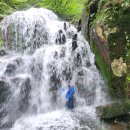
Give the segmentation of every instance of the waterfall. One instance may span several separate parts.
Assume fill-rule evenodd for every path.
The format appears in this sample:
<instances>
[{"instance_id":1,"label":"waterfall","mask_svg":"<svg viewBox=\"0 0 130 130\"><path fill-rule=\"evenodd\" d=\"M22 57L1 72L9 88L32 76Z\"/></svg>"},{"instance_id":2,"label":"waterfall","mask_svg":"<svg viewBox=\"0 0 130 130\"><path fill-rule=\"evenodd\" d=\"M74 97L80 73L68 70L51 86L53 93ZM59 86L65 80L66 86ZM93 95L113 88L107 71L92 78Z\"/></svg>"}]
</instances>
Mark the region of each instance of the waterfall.
<instances>
[{"instance_id":1,"label":"waterfall","mask_svg":"<svg viewBox=\"0 0 130 130\"><path fill-rule=\"evenodd\" d=\"M61 130L65 129L67 130L84 128L90 130L98 127L96 120L95 107L106 102L107 98L106 86L98 70L95 65L94 55L91 51L88 42L84 38L81 33L82 32L77 32L76 28L68 22L60 20L52 11L42 8L38 9L34 8L28 9L30 10L16 12L11 15L7 16L0 24L4 41L4 47L5 55L0 56L0 93L1 91L0 100L0 128L4 130L6 129L17 130ZM71 81L71 84L75 86L76 91L75 96L76 100L76 104L75 108L72 112L65 109L65 97L61 92L61 88L66 85L67 80Z\"/></svg>"}]
</instances>

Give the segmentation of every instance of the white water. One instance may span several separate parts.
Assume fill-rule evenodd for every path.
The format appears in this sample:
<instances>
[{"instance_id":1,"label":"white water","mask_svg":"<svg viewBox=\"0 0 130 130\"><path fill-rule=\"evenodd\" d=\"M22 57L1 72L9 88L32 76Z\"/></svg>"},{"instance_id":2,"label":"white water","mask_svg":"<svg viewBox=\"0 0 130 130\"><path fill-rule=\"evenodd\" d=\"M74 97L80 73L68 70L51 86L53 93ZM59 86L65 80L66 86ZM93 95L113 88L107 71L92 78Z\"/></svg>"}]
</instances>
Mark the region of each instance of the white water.
<instances>
[{"instance_id":1,"label":"white water","mask_svg":"<svg viewBox=\"0 0 130 130\"><path fill-rule=\"evenodd\" d=\"M1 121L1 128L5 129L7 128L13 130L75 130L85 128L83 129L90 130L103 129L95 113L95 107L106 102L107 98L105 84L100 74L95 65L94 56L90 49L88 44L80 33L78 33L75 27L67 22L66 23L66 29L64 29L64 21L60 21L56 15L52 12L43 8L39 9L32 8L26 11L16 12L4 19L1 23L2 30L5 43L5 47L8 51L10 48L9 55L0 57L0 77L3 77L4 81L8 82L10 86L11 95L8 100L2 104L1 111L4 110L7 112ZM65 85L67 80L71 80L71 84L75 85L76 93L75 95L76 99L76 108L72 111L66 110L64 106L65 106L65 99L60 91L61 87ZM63 31L62 35L64 34L66 38L65 44L56 43L56 38L59 37L59 30ZM78 34L77 43L78 47L72 52L72 39L74 34ZM6 68L10 64L14 66L11 70ZM9 126L6 124L11 124Z\"/></svg>"}]
</instances>

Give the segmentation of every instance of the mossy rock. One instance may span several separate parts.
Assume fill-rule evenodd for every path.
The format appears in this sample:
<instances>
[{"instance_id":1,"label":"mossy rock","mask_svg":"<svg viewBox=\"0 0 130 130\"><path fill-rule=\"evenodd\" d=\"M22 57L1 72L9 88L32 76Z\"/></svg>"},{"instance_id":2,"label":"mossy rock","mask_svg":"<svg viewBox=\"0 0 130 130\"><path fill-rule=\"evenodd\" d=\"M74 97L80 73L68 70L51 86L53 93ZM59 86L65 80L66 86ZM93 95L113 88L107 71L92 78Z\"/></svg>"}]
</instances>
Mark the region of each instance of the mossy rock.
<instances>
[{"instance_id":1,"label":"mossy rock","mask_svg":"<svg viewBox=\"0 0 130 130\"><path fill-rule=\"evenodd\" d=\"M96 111L98 115L101 119L107 119L123 115L128 113L129 111L130 113L130 101L125 101L123 102L118 102L107 104L108 105L98 106L96 109Z\"/></svg>"},{"instance_id":2,"label":"mossy rock","mask_svg":"<svg viewBox=\"0 0 130 130\"><path fill-rule=\"evenodd\" d=\"M129 44L130 38L130 23L129 25L130 17L130 1L128 0L119 0L121 1L115 0L110 1L102 0L98 2L98 10L96 13L90 14L91 8L90 9L90 4L86 4L86 8L85 6L87 12L84 16L88 17L85 19L88 21L84 22L86 21L83 22L88 24L86 25L87 29L87 34L83 33L89 42L91 48L95 55L96 63L101 72L109 87L110 93L112 96L119 97L125 97L126 95L126 87L127 89L126 78L127 74L126 73L119 77L114 74L111 67L111 64L114 59L118 59L121 57L123 58L123 62L126 63L129 68L130 64L130 42ZM130 74L130 69L126 72ZM93 1L87 1L91 3Z\"/></svg>"},{"instance_id":3,"label":"mossy rock","mask_svg":"<svg viewBox=\"0 0 130 130\"><path fill-rule=\"evenodd\" d=\"M2 31L0 26L0 48L4 45L4 41L2 37Z\"/></svg>"}]
</instances>

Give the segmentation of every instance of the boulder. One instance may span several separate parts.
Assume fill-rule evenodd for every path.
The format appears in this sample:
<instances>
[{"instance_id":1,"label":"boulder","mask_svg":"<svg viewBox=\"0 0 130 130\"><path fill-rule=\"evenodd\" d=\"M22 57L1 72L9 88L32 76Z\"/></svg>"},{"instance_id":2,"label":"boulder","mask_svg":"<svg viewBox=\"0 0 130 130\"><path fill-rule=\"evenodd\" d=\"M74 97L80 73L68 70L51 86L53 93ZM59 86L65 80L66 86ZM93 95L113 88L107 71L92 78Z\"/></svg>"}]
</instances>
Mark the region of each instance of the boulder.
<instances>
[{"instance_id":1,"label":"boulder","mask_svg":"<svg viewBox=\"0 0 130 130\"><path fill-rule=\"evenodd\" d=\"M20 87L21 91L20 89L20 93L19 97L20 95L19 109L21 112L25 112L27 110L29 103L30 94L31 88L30 78L26 78L22 83Z\"/></svg>"},{"instance_id":2,"label":"boulder","mask_svg":"<svg viewBox=\"0 0 130 130\"><path fill-rule=\"evenodd\" d=\"M116 117L121 116L125 114L129 114L128 113L130 110L130 104L127 102L113 102L115 103L111 103L104 105L96 107L96 112L98 116L102 119L107 119Z\"/></svg>"}]
</instances>

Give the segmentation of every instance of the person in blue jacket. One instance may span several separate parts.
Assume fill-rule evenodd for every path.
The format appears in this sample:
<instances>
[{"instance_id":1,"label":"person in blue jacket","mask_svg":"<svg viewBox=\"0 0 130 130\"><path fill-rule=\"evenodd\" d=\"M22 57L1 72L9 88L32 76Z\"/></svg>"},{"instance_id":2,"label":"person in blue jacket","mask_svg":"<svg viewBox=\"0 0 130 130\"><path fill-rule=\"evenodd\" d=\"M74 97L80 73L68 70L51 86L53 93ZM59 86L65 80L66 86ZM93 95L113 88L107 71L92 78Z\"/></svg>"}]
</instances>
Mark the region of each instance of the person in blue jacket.
<instances>
[{"instance_id":1,"label":"person in blue jacket","mask_svg":"<svg viewBox=\"0 0 130 130\"><path fill-rule=\"evenodd\" d=\"M67 90L66 97L67 101L66 102L66 107L69 109L73 109L74 107L74 98L75 90L74 86L71 86L69 82L67 85L68 92Z\"/></svg>"}]
</instances>

